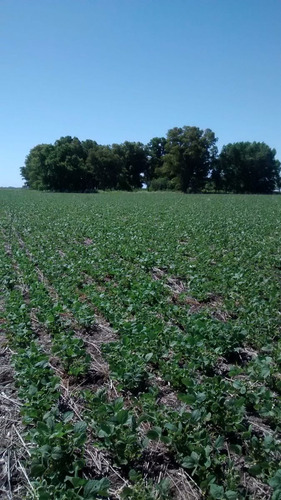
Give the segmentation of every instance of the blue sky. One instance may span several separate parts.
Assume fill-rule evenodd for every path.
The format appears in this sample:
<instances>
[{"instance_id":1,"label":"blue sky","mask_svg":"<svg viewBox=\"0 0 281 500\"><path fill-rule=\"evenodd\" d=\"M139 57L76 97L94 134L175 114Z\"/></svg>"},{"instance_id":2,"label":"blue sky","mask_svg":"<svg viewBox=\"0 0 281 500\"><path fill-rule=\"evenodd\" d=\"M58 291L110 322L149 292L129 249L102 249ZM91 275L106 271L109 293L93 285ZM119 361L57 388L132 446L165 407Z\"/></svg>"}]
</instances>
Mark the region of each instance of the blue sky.
<instances>
[{"instance_id":1,"label":"blue sky","mask_svg":"<svg viewBox=\"0 0 281 500\"><path fill-rule=\"evenodd\" d=\"M0 0L0 186L19 186L23 184L19 170L31 148L40 143L50 143L65 135L77 136L81 140L89 138L105 145L126 140L148 142L152 137L165 135L167 130L175 126L194 125L204 129L211 128L219 139L218 145L239 141L263 141L277 150L277 157L281 159L281 2L276 0Z\"/></svg>"}]
</instances>

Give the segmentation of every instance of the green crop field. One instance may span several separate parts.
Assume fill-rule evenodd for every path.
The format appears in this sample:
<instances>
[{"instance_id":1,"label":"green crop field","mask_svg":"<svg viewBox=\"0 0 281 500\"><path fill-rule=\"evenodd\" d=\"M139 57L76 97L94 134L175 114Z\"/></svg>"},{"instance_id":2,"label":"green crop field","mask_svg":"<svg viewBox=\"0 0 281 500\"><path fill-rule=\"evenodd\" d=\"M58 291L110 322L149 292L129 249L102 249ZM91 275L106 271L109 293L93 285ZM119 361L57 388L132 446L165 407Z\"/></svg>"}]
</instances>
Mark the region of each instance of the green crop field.
<instances>
[{"instance_id":1,"label":"green crop field","mask_svg":"<svg viewBox=\"0 0 281 500\"><path fill-rule=\"evenodd\" d=\"M1 394L20 408L21 423L15 424L22 456L17 460L17 446L10 444L10 474L5 487L12 492L23 483L26 497L42 499L125 498L136 500L163 499L281 499L281 371L280 307L281 261L281 196L205 195L187 195L176 193L146 193L53 194L19 190L1 190L0 195L1 326L2 352L13 365L13 398L6 384ZM18 464L17 475L11 474Z\"/></svg>"}]
</instances>

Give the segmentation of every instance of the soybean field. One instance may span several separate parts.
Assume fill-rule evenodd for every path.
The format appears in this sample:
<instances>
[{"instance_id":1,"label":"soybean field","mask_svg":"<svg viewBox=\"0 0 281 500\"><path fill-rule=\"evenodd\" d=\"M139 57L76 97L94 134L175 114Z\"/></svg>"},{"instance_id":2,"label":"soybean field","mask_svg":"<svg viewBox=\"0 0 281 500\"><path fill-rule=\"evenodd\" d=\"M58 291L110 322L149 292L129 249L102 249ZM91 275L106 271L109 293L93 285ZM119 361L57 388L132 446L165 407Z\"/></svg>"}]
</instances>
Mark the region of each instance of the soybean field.
<instances>
[{"instance_id":1,"label":"soybean field","mask_svg":"<svg viewBox=\"0 0 281 500\"><path fill-rule=\"evenodd\" d=\"M281 348L280 327L281 241L281 196L243 195L188 195L164 192L106 192L94 194L60 194L22 190L0 190L0 420L0 498L54 500L91 499L101 498L141 500L164 499L281 499Z\"/></svg>"}]
</instances>

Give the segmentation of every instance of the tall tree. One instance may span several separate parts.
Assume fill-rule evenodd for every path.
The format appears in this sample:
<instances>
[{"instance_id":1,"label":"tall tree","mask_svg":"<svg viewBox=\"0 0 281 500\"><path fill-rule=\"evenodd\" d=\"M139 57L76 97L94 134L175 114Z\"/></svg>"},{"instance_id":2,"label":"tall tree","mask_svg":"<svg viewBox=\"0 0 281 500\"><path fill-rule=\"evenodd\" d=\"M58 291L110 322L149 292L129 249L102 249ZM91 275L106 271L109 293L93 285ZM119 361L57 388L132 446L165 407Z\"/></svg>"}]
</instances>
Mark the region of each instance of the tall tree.
<instances>
[{"instance_id":1,"label":"tall tree","mask_svg":"<svg viewBox=\"0 0 281 500\"><path fill-rule=\"evenodd\" d=\"M118 189L123 189L128 190L142 187L144 176L147 169L147 153L146 148L143 143L126 141L121 144L112 144L112 151L119 157L121 166L118 181Z\"/></svg>"},{"instance_id":2,"label":"tall tree","mask_svg":"<svg viewBox=\"0 0 281 500\"><path fill-rule=\"evenodd\" d=\"M54 145L44 144L34 147L26 158L25 162L25 166L21 168L21 173L26 181L26 185L34 189L42 189L58 191L82 191L86 189L90 181L89 177L89 173L86 168L86 159L88 154L87 150L78 139L67 136L56 141Z\"/></svg>"},{"instance_id":3,"label":"tall tree","mask_svg":"<svg viewBox=\"0 0 281 500\"><path fill-rule=\"evenodd\" d=\"M275 159L276 150L271 148L263 142L239 142L223 146L219 159L219 173L220 177L219 181L225 190L240 193L271 193L279 185L280 173L280 162Z\"/></svg>"},{"instance_id":4,"label":"tall tree","mask_svg":"<svg viewBox=\"0 0 281 500\"><path fill-rule=\"evenodd\" d=\"M162 174L168 176L175 189L179 189L185 192L189 191L194 192L200 191L206 182L212 168L212 165L216 158L217 154L217 149L216 145L217 139L214 133L210 129L202 130L197 127L183 126L185 127L170 129L167 134L166 153L164 158L164 162L162 170Z\"/></svg>"},{"instance_id":5,"label":"tall tree","mask_svg":"<svg viewBox=\"0 0 281 500\"><path fill-rule=\"evenodd\" d=\"M119 157L116 153L110 146L102 146L96 144L93 148L88 151L88 155L86 163L87 167L87 171L91 173L92 182L94 187L98 189L117 189L118 183L121 167L121 161Z\"/></svg>"},{"instance_id":6,"label":"tall tree","mask_svg":"<svg viewBox=\"0 0 281 500\"><path fill-rule=\"evenodd\" d=\"M55 146L48 144L40 144L31 149L25 160L25 165L21 169L21 174L25 181L25 185L30 188L39 190L46 189L50 189L52 183L50 177L50 172L48 164L48 160L52 153Z\"/></svg>"},{"instance_id":7,"label":"tall tree","mask_svg":"<svg viewBox=\"0 0 281 500\"><path fill-rule=\"evenodd\" d=\"M163 137L154 137L149 142L146 147L148 156L147 167L144 178L145 182L149 186L152 179L161 175L161 170L163 166L164 159L166 151L166 144L167 140Z\"/></svg>"},{"instance_id":8,"label":"tall tree","mask_svg":"<svg viewBox=\"0 0 281 500\"><path fill-rule=\"evenodd\" d=\"M85 187L85 179L84 175L85 171L85 156L82 143L77 137L65 136L55 142L53 151L51 157L49 158L49 162L52 172L52 182L54 190L63 191L82 191Z\"/></svg>"}]
</instances>

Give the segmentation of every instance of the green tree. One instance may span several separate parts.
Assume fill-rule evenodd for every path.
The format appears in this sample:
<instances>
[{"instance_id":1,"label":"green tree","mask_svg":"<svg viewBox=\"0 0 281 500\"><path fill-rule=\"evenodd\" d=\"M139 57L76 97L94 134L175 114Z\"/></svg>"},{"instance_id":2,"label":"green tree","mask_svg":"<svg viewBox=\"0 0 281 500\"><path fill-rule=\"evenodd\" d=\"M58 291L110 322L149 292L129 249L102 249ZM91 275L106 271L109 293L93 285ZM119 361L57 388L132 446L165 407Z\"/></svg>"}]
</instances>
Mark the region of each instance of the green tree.
<instances>
[{"instance_id":1,"label":"green tree","mask_svg":"<svg viewBox=\"0 0 281 500\"><path fill-rule=\"evenodd\" d=\"M26 185L34 189L42 189L58 191L83 191L92 187L91 173L87 168L87 160L89 149L93 147L95 141L85 141L83 144L78 138L67 136L61 138L54 143L54 145L44 144L36 146L31 150L25 161L25 166L21 168L21 173L26 182Z\"/></svg>"},{"instance_id":2,"label":"green tree","mask_svg":"<svg viewBox=\"0 0 281 500\"><path fill-rule=\"evenodd\" d=\"M49 169L48 164L48 159L51 155L53 151L53 146L49 144L40 144L31 149L25 160L25 165L21 169L21 174L25 181L25 185L30 188L39 190L51 188L51 182Z\"/></svg>"},{"instance_id":3,"label":"green tree","mask_svg":"<svg viewBox=\"0 0 281 500\"><path fill-rule=\"evenodd\" d=\"M183 127L170 129L167 134L166 153L161 171L161 177L166 176L170 179L172 186L185 192L199 192L204 186L212 169L212 166L217 156L217 148L216 144L217 140L214 133L209 129L204 131L196 127L185 126Z\"/></svg>"},{"instance_id":4,"label":"green tree","mask_svg":"<svg viewBox=\"0 0 281 500\"><path fill-rule=\"evenodd\" d=\"M88 155L86 163L87 167L87 171L90 172L90 177L91 177L93 186L98 189L117 189L118 185L118 179L120 174L121 166L121 161L119 157L113 149L109 146L102 146L96 144L93 148L88 151Z\"/></svg>"},{"instance_id":5,"label":"green tree","mask_svg":"<svg viewBox=\"0 0 281 500\"><path fill-rule=\"evenodd\" d=\"M98 142L88 139L82 142L83 151L85 164L83 166L83 192L89 192L93 191L97 189L97 181L94 177L93 167L92 165L90 156L92 151L99 147Z\"/></svg>"},{"instance_id":6,"label":"green tree","mask_svg":"<svg viewBox=\"0 0 281 500\"><path fill-rule=\"evenodd\" d=\"M118 178L117 189L131 190L132 189L141 188L147 168L147 150L143 143L126 141L121 144L112 144L112 151L118 156L120 163L120 168Z\"/></svg>"},{"instance_id":7,"label":"green tree","mask_svg":"<svg viewBox=\"0 0 281 500\"><path fill-rule=\"evenodd\" d=\"M148 156L147 163L147 167L144 178L145 182L149 186L152 180L158 178L161 174L161 170L163 166L164 159L166 151L166 144L167 140L163 137L153 137L146 147Z\"/></svg>"},{"instance_id":8,"label":"green tree","mask_svg":"<svg viewBox=\"0 0 281 500\"><path fill-rule=\"evenodd\" d=\"M48 164L52 174L52 185L54 190L61 191L83 191L86 187L86 182L85 153L81 141L75 137L67 136L61 138L55 142L52 154L48 159Z\"/></svg>"},{"instance_id":9,"label":"green tree","mask_svg":"<svg viewBox=\"0 0 281 500\"><path fill-rule=\"evenodd\" d=\"M218 181L225 191L232 191L238 193L272 193L279 184L280 180L280 162L275 158L276 150L271 148L263 142L239 142L223 146L219 159L219 177Z\"/></svg>"}]
</instances>

